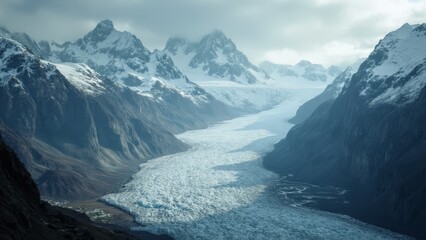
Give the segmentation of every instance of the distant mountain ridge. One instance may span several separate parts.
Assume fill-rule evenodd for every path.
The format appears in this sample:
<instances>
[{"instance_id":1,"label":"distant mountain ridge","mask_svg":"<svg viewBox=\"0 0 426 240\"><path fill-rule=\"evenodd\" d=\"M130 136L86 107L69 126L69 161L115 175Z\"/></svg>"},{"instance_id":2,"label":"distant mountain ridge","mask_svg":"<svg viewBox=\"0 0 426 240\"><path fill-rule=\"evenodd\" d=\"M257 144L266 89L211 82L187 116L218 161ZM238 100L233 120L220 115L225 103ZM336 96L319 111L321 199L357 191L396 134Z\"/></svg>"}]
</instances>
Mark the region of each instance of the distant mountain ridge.
<instances>
[{"instance_id":1,"label":"distant mountain ridge","mask_svg":"<svg viewBox=\"0 0 426 240\"><path fill-rule=\"evenodd\" d=\"M198 41L190 41L186 39L178 37L173 37L168 40L166 45L162 52L170 56L175 64L189 79L203 88L210 94L220 101L242 113L248 113L255 112L267 109L281 102L288 97L285 84L278 81L274 81L267 73L255 65L239 50L234 42L221 31L216 30L204 36Z\"/></svg>"},{"instance_id":2,"label":"distant mountain ridge","mask_svg":"<svg viewBox=\"0 0 426 240\"><path fill-rule=\"evenodd\" d=\"M342 72L341 68L334 65L326 68L319 64L315 64L306 60L302 60L295 65L289 65L277 64L267 61L260 63L259 67L264 71L274 78L279 80L279 79L295 77L296 78L303 78L311 81L330 82Z\"/></svg>"}]
</instances>

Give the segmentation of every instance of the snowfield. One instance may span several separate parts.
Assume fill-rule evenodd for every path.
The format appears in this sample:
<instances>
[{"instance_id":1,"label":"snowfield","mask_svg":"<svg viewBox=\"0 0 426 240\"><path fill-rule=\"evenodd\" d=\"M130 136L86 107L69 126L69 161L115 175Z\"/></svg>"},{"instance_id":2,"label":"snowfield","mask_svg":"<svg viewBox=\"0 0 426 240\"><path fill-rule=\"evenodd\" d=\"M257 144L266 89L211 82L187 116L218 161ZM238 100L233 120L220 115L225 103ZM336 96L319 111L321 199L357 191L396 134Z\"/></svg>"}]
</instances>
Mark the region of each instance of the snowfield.
<instances>
[{"instance_id":1,"label":"snowfield","mask_svg":"<svg viewBox=\"0 0 426 240\"><path fill-rule=\"evenodd\" d=\"M270 189L279 176L266 170L262 166L261 157L273 148L274 144L284 137L293 125L287 122L295 113L299 105L321 92L323 88L314 87L309 89L291 89L287 91L285 101L270 110L238 118L215 125L206 129L186 132L176 136L193 147L188 151L151 160L141 165L140 171L117 193L106 195L102 199L106 202L130 212L141 226L135 228L160 233L166 233L177 239L385 239L399 239L403 236L365 224L348 217L284 204Z\"/></svg>"},{"instance_id":2,"label":"snowfield","mask_svg":"<svg viewBox=\"0 0 426 240\"><path fill-rule=\"evenodd\" d=\"M88 66L85 64L67 63L62 64L54 64L59 71L60 71L62 75L66 77L68 81L78 89L83 92L89 95L97 95L102 93L105 89L102 80L98 79L98 74Z\"/></svg>"}]
</instances>

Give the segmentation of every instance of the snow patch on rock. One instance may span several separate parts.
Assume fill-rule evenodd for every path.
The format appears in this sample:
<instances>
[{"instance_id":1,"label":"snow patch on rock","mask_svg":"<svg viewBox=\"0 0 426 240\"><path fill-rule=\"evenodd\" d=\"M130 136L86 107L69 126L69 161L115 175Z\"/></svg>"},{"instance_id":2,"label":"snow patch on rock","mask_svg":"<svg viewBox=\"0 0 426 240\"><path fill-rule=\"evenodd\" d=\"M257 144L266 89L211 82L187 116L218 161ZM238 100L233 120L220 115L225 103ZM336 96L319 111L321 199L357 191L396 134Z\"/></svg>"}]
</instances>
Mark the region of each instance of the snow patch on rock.
<instances>
[{"instance_id":1,"label":"snow patch on rock","mask_svg":"<svg viewBox=\"0 0 426 240\"><path fill-rule=\"evenodd\" d=\"M83 92L92 95L98 95L104 92L105 88L103 85L103 81L98 78L98 74L95 71L85 64L69 63L64 63L62 64L54 64L56 67L67 80L78 89Z\"/></svg>"}]
</instances>

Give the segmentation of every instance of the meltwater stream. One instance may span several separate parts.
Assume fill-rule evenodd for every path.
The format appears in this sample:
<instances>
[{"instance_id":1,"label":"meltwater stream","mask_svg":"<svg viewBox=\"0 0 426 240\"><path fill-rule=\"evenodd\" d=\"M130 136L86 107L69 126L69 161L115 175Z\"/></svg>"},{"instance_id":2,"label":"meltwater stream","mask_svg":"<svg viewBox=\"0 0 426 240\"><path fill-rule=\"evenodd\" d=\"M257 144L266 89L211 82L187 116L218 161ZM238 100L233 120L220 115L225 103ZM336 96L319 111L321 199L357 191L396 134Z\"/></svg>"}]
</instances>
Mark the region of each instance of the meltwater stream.
<instances>
[{"instance_id":1,"label":"meltwater stream","mask_svg":"<svg viewBox=\"0 0 426 240\"><path fill-rule=\"evenodd\" d=\"M151 160L141 165L141 169L126 186L117 193L106 195L102 199L108 203L130 212L141 226L138 228L158 233L166 233L177 239L399 239L405 237L370 225L365 224L345 216L318 211L283 203L270 190L279 176L262 168L261 157L272 149L274 144L284 137L292 125L287 122L302 102L307 100L312 94L296 94L288 95L288 100L273 109L259 113L230 120L206 129L186 132L176 137L193 147L188 151Z\"/></svg>"}]
</instances>

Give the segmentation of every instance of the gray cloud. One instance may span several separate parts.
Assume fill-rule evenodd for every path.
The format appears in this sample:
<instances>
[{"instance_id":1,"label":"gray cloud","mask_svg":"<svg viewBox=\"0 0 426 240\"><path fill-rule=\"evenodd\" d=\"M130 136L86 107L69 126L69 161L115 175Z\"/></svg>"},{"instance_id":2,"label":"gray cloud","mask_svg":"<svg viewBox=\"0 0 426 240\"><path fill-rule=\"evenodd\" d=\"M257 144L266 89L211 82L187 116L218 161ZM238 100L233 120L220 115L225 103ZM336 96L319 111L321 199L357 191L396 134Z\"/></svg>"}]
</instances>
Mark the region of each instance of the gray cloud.
<instances>
[{"instance_id":1,"label":"gray cloud","mask_svg":"<svg viewBox=\"0 0 426 240\"><path fill-rule=\"evenodd\" d=\"M371 50L377 40L389 31L407 22L413 21L418 22L426 21L426 8L422 1L380 0L341 1L333 0L262 0L227 0L108 0L100 1L78 0L71 1L61 0L52 1L46 0L3 0L0 4L0 23L13 31L26 32L37 39L45 39L58 41L75 40L91 30L99 21L107 18L113 20L117 29L130 31L139 37L149 49L162 48L169 37L177 35L195 40L215 29L220 29L226 33L249 58L255 62L267 59L285 63L293 63L301 58L305 58L325 64L348 62ZM321 52L337 44L346 46L341 49L348 52L330 53L333 51ZM398 11L385 11L380 9L381 3L386 4L387 8L394 6Z\"/></svg>"}]
</instances>

